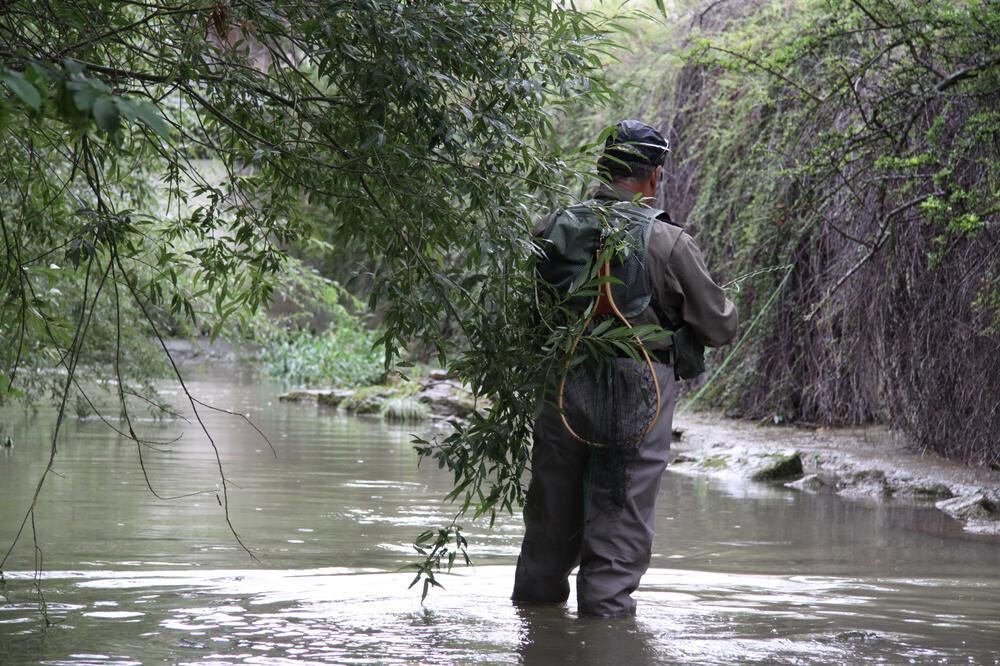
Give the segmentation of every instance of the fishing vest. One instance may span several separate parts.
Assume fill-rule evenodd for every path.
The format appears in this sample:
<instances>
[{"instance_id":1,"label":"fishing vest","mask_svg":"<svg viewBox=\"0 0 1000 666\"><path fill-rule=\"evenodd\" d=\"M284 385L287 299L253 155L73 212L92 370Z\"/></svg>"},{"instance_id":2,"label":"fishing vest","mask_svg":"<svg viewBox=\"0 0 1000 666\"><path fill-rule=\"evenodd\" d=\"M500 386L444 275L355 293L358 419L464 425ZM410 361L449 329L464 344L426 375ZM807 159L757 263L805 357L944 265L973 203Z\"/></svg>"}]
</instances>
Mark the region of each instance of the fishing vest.
<instances>
[{"instance_id":1,"label":"fishing vest","mask_svg":"<svg viewBox=\"0 0 1000 666\"><path fill-rule=\"evenodd\" d=\"M603 243L615 248L610 260L612 276L620 281L611 285L612 296L621 313L628 319L636 317L650 305L651 290L646 269L648 243L654 220L662 214L661 210L624 202L590 200L553 212L542 232L544 259L539 262L537 269L539 276L554 288L560 296L565 296L586 281L585 273L592 268L596 253ZM584 310L592 300L592 296L581 296L570 300L569 304L576 309Z\"/></svg>"},{"instance_id":2,"label":"fishing vest","mask_svg":"<svg viewBox=\"0 0 1000 666\"><path fill-rule=\"evenodd\" d=\"M611 273L620 283L611 284L612 295L622 315L631 320L643 312L651 303L651 287L646 269L648 245L653 223L664 211L627 202L612 202L601 200L591 200L555 211L549 218L541 234L545 256L536 266L539 277L551 285L562 298L586 281L585 273L592 267L598 248L608 239L622 249L611 257ZM703 342L687 324L661 321L664 326L673 332L671 343L673 353L662 361L672 363L677 379L692 379L705 371ZM568 305L581 312L594 300L591 295L572 298ZM661 352L653 352L659 359Z\"/></svg>"}]
</instances>

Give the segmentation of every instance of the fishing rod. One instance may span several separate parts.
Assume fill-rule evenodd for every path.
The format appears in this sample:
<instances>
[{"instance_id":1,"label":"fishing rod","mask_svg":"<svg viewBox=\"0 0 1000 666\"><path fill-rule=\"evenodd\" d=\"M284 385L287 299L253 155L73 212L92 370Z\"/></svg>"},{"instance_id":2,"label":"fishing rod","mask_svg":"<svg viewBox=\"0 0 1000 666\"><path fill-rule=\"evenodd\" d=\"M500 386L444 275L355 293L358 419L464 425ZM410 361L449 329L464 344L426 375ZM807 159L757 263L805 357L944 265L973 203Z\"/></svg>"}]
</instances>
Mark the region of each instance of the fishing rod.
<instances>
[{"instance_id":1,"label":"fishing rod","mask_svg":"<svg viewBox=\"0 0 1000 666\"><path fill-rule=\"evenodd\" d=\"M774 266L757 270L738 277L724 285L723 290L734 287L737 294L740 289L739 284L751 277L784 270L785 274L777 286L772 292L762 308L753 319L743 335L706 383L699 388L692 397L677 410L678 415L687 412L703 395L709 387L713 385L716 380L739 351L761 319L768 311L787 282L795 265L791 263L786 265Z\"/></svg>"}]
</instances>

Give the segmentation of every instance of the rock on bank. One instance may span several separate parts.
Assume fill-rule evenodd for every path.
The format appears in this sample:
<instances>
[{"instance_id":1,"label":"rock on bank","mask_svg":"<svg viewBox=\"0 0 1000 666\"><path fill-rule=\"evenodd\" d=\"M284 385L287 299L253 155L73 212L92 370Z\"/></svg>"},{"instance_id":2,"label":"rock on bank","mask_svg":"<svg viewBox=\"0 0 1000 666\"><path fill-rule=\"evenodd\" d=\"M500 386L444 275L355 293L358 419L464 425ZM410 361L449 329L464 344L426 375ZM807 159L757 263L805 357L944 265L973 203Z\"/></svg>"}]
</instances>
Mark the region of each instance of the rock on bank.
<instances>
[{"instance_id":1,"label":"rock on bank","mask_svg":"<svg viewBox=\"0 0 1000 666\"><path fill-rule=\"evenodd\" d=\"M826 492L854 498L932 505L959 520L967 532L1000 536L1000 471L970 468L934 455L915 451L904 438L880 427L861 429L812 429L760 426L708 414L685 414L675 417L675 458L670 469L679 473L737 477L762 483L779 484L803 492Z\"/></svg>"}]
</instances>

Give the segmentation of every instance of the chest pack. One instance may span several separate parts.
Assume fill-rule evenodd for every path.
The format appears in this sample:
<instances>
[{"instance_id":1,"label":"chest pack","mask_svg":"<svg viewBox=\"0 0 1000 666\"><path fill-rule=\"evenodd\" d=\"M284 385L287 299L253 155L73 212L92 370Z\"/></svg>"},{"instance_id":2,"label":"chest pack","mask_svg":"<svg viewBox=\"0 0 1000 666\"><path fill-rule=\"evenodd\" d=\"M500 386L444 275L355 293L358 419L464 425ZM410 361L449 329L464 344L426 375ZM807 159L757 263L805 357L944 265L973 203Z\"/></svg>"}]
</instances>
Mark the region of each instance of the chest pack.
<instances>
[{"instance_id":1,"label":"chest pack","mask_svg":"<svg viewBox=\"0 0 1000 666\"><path fill-rule=\"evenodd\" d=\"M612 276L621 283L611 284L612 295L619 310L628 319L636 317L650 305L651 291L646 269L648 244L653 222L663 211L627 202L590 200L553 212L542 232L544 259L540 261L537 268L539 276L548 283L562 296L569 294L575 284L587 281L584 274L593 268L595 255L600 247L613 248L610 262ZM570 305L583 311L593 298L585 296L570 300Z\"/></svg>"}]
</instances>

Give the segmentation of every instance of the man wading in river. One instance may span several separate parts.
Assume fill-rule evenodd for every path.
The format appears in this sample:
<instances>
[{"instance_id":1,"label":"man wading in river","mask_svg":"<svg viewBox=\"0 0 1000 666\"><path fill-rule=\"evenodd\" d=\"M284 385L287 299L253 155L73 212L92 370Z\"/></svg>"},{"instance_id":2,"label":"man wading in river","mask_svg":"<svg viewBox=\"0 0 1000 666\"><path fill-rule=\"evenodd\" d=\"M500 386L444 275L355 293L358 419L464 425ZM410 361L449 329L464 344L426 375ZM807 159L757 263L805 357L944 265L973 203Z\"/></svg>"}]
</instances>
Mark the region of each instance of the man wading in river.
<instances>
[{"instance_id":1,"label":"man wading in river","mask_svg":"<svg viewBox=\"0 0 1000 666\"><path fill-rule=\"evenodd\" d=\"M590 201L551 213L536 229L545 257L539 262L538 275L560 292L581 272L579 257L594 257L603 242L596 219L607 219L608 212L625 221L633 244L633 270L613 274L624 282L613 298L630 324L658 324L674 333L670 337L646 344L655 376L659 407L634 441L616 446L590 446L565 417L571 406L549 396L541 408L534 427L531 481L524 510L526 532L518 561L512 600L517 603L562 603L568 598L570 570L579 565L576 582L579 614L608 617L635 614L636 602L630 597L650 563L655 505L661 475L668 461L674 403L677 392L676 379L689 378L701 372L703 345L718 346L733 340L737 327L737 310L709 274L695 241L663 212L652 207L669 144L657 130L636 120L618 123L598 164L603 181ZM631 358L615 358L613 363L642 365ZM620 410L626 420L641 408Z\"/></svg>"}]
</instances>

